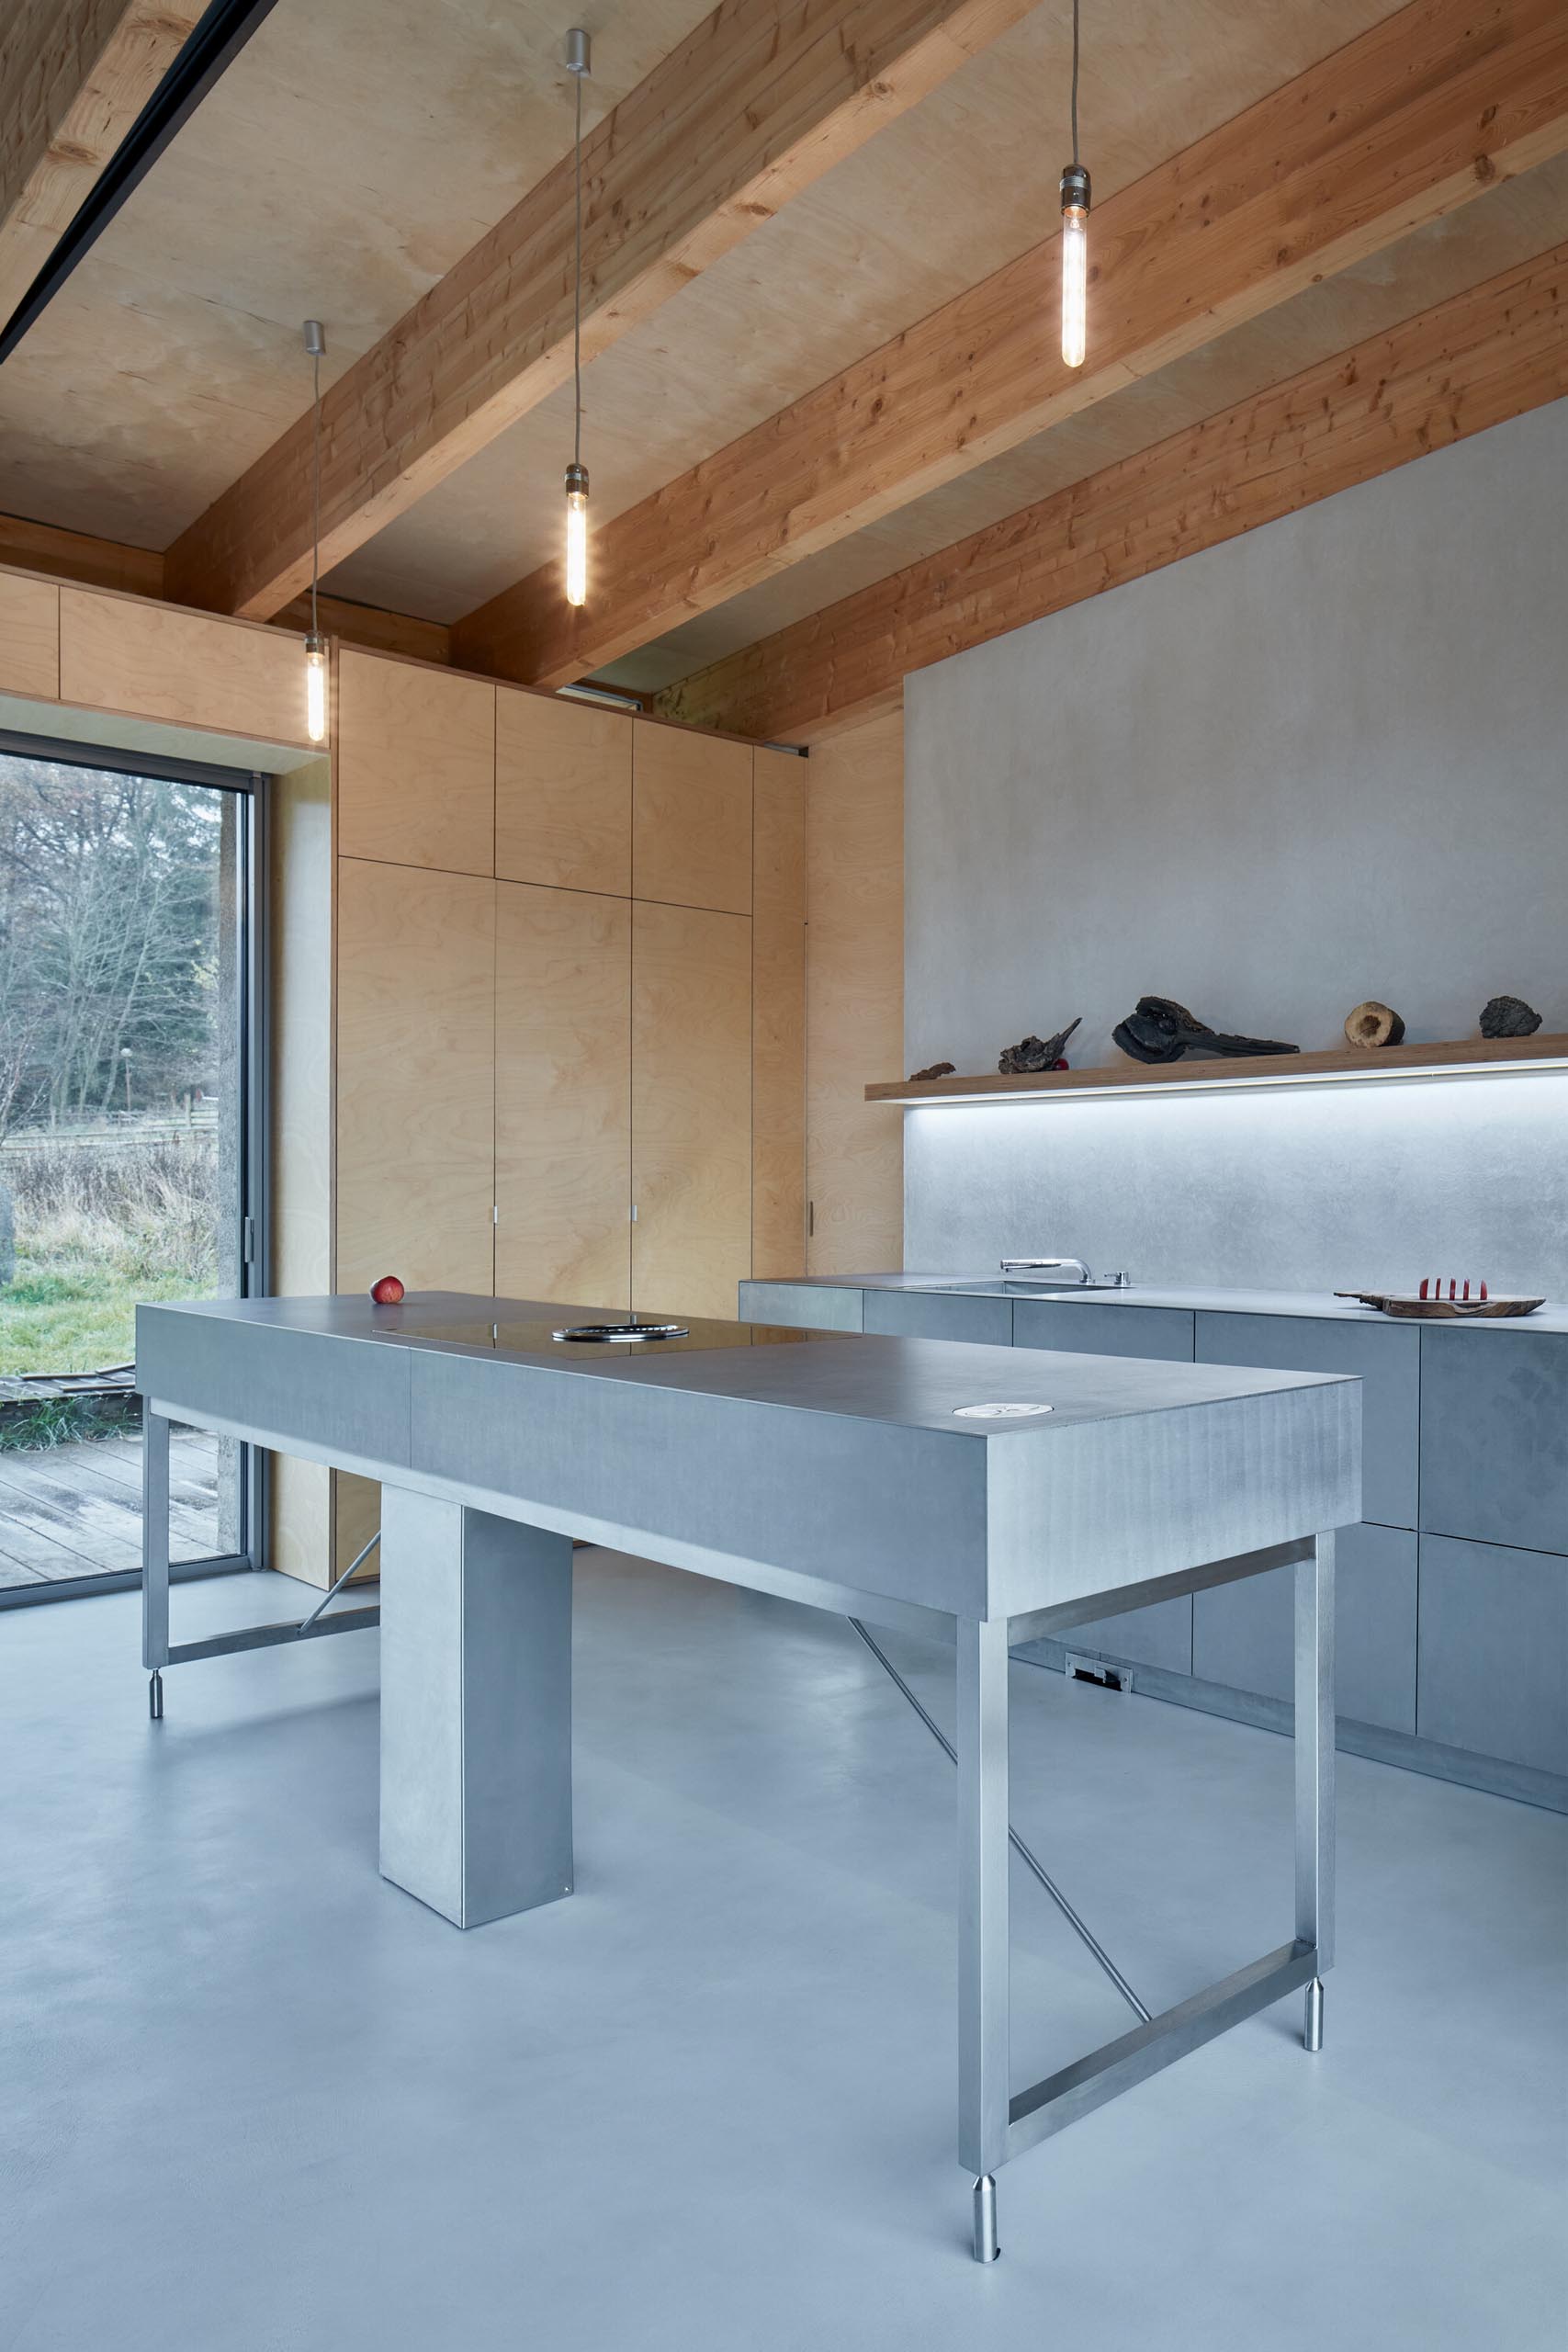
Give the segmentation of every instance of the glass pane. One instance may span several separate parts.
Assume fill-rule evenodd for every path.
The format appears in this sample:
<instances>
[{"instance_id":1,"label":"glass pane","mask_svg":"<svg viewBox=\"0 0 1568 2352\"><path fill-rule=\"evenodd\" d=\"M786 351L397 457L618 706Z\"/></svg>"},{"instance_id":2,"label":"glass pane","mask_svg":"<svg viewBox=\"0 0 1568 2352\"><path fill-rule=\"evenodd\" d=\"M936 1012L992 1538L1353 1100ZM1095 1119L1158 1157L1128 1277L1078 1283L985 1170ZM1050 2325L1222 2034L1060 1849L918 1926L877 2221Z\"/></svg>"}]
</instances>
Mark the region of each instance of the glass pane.
<instances>
[{"instance_id":1,"label":"glass pane","mask_svg":"<svg viewBox=\"0 0 1568 2352\"><path fill-rule=\"evenodd\" d=\"M130 1385L136 1302L237 1293L241 1283L243 799L231 791L0 753L0 1589L136 1569L140 1564L140 1413ZM196 1559L237 1551L243 1541L239 1448L196 1431L176 1431L173 1464L175 1556Z\"/></svg>"}]
</instances>

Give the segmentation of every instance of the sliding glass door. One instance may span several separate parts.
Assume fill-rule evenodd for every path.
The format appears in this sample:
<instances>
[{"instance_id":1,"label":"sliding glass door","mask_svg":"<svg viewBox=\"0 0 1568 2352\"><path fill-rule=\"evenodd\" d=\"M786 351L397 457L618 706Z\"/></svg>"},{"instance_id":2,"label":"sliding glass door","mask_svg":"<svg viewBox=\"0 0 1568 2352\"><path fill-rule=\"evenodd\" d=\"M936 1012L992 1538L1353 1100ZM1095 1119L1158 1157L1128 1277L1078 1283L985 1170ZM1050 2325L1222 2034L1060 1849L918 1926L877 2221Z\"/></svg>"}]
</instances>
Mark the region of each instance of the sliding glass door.
<instances>
[{"instance_id":1,"label":"sliding glass door","mask_svg":"<svg viewBox=\"0 0 1568 2352\"><path fill-rule=\"evenodd\" d=\"M140 1408L131 1383L137 1301L243 1294L264 1286L252 1238L264 1231L260 805L254 778L224 771L0 737L0 1605L134 1582L140 1568ZM256 1564L261 1542L259 1477L246 1448L195 1431L176 1430L174 1443L175 1555L188 1574Z\"/></svg>"}]
</instances>

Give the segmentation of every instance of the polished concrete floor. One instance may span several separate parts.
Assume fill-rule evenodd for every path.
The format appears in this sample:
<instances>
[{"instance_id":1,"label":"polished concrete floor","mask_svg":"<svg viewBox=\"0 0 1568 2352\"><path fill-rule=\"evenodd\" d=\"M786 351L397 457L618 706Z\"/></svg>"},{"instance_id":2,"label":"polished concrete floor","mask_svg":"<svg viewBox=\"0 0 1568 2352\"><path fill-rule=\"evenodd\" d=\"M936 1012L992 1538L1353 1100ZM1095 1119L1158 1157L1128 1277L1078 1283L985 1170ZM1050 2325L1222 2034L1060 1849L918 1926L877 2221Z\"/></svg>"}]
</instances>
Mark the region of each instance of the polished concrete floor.
<instances>
[{"instance_id":1,"label":"polished concrete floor","mask_svg":"<svg viewBox=\"0 0 1568 2352\"><path fill-rule=\"evenodd\" d=\"M993 2346L1187 2352L1560 2352L1563 2339L1564 1821L1550 1814L1342 1757L1340 1949L1321 2058L1303 2053L1295 1996L1009 2166L1000 2178L1001 2263L984 2271L967 2258L968 2182L954 2162L951 1767L849 1631L833 1620L606 1555L581 1555L577 1579L577 1894L546 1910L463 1935L377 1877L375 1634L173 1669L163 1725L147 1722L133 1598L83 1600L0 1615L0 2345L7 2352L440 2352L983 2351ZM1290 1931L1290 1746L1264 1732L1014 1668L1015 1817L1156 2009L1270 1947ZM1031 1879L1014 1883L1015 2078L1022 2082L1122 2030L1125 2013ZM287 1612L301 1589L246 1577L177 1590L177 1634ZM888 1645L936 1713L952 1719L945 1660L896 1636Z\"/></svg>"}]
</instances>

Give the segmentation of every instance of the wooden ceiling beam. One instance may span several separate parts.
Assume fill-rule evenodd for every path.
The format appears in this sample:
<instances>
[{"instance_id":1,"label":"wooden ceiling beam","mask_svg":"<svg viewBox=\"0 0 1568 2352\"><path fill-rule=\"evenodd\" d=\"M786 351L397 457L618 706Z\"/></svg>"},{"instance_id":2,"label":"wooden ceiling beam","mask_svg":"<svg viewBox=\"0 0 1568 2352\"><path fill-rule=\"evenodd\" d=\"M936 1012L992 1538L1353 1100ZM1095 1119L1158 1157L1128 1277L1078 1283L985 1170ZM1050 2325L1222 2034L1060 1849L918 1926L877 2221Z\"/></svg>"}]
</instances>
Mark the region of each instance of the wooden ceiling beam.
<instances>
[{"instance_id":1,"label":"wooden ceiling beam","mask_svg":"<svg viewBox=\"0 0 1568 2352\"><path fill-rule=\"evenodd\" d=\"M9 320L202 14L202 0L15 0L0 35L0 325Z\"/></svg>"},{"instance_id":2,"label":"wooden ceiling beam","mask_svg":"<svg viewBox=\"0 0 1568 2352\"><path fill-rule=\"evenodd\" d=\"M46 574L84 585L158 598L163 595L164 564L161 553L0 513L0 565Z\"/></svg>"},{"instance_id":3,"label":"wooden ceiling beam","mask_svg":"<svg viewBox=\"0 0 1568 2352\"><path fill-rule=\"evenodd\" d=\"M584 138L583 356L590 361L880 129L924 97L1029 11L1033 0L722 0L722 5ZM568 379L572 361L573 164L570 153L403 318L330 388L323 400L322 569L339 563ZM305 414L169 548L170 586L182 601L251 617L269 617L306 584L311 561L310 417Z\"/></svg>"},{"instance_id":4,"label":"wooden ceiling beam","mask_svg":"<svg viewBox=\"0 0 1568 2352\"><path fill-rule=\"evenodd\" d=\"M0 570L9 568L162 601L165 597L164 554L0 513ZM450 660L450 632L445 625L322 594L318 602L324 632L367 649L440 663ZM301 598L274 616L274 625L304 633L309 626L309 600Z\"/></svg>"},{"instance_id":5,"label":"wooden ceiling beam","mask_svg":"<svg viewBox=\"0 0 1568 2352\"><path fill-rule=\"evenodd\" d=\"M1090 357L1081 371L1063 367L1053 332L1059 239L1053 236L601 528L592 538L589 605L577 612L564 604L557 565L543 567L456 624L454 655L465 666L547 687L581 677L1077 413L1568 146L1568 9L1562 0L1416 0L1096 209L1091 220Z\"/></svg>"},{"instance_id":6,"label":"wooden ceiling beam","mask_svg":"<svg viewBox=\"0 0 1568 2352\"><path fill-rule=\"evenodd\" d=\"M1198 425L1116 464L683 680L655 698L660 716L766 740L805 742L897 703L906 674L1282 516L1568 393L1568 243L1564 243Z\"/></svg>"}]
</instances>

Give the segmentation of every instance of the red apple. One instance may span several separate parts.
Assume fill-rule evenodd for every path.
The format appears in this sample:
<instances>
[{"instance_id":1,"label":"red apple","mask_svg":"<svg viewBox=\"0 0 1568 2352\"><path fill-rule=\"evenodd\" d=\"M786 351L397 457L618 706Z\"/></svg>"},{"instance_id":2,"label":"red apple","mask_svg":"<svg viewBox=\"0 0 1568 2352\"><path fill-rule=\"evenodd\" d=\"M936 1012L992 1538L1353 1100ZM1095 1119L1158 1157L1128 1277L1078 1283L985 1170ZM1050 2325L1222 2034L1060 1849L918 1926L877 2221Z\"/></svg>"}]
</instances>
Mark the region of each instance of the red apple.
<instances>
[{"instance_id":1,"label":"red apple","mask_svg":"<svg viewBox=\"0 0 1568 2352\"><path fill-rule=\"evenodd\" d=\"M378 1279L371 1286L369 1295L372 1301L378 1305L400 1304L405 1297L405 1286L397 1275L388 1274Z\"/></svg>"}]
</instances>

